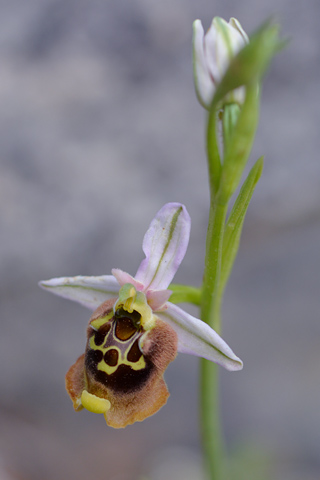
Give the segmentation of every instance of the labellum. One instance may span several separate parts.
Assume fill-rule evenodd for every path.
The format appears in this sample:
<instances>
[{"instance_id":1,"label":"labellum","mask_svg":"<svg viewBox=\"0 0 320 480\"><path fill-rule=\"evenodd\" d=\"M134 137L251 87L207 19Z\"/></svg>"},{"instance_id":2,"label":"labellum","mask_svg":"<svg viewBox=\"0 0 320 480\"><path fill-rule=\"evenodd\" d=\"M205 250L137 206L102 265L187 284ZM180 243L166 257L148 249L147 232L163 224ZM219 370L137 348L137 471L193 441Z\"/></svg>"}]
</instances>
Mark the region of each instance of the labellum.
<instances>
[{"instance_id":1,"label":"labellum","mask_svg":"<svg viewBox=\"0 0 320 480\"><path fill-rule=\"evenodd\" d=\"M108 425L118 428L143 420L157 411L165 404L169 395L163 376L165 370L170 362L176 357L177 349L177 335L171 327L151 313L151 319L145 322L144 316L136 310L129 311L122 307L114 309L117 298L105 302L95 311L90 319L87 331L87 342L85 354L79 357L75 364L70 368L66 376L66 388L73 402L75 410L79 411L83 408L98 413L103 413Z\"/></svg>"}]
</instances>

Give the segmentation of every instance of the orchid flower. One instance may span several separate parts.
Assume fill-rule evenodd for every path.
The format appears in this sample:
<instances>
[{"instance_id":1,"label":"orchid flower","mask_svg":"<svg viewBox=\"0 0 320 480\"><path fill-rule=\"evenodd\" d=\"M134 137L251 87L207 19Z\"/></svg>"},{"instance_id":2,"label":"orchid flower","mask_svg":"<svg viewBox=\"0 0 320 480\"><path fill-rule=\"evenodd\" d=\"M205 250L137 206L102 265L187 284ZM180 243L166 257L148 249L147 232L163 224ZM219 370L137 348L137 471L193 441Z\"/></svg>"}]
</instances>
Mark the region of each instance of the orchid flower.
<instances>
[{"instance_id":1,"label":"orchid flower","mask_svg":"<svg viewBox=\"0 0 320 480\"><path fill-rule=\"evenodd\" d=\"M78 302L94 311L88 323L86 351L69 370L66 376L66 387L76 411L85 408L90 411L103 414L108 425L118 428L140 421L158 411L166 402L169 395L163 376L165 370L178 352L200 356L217 363L229 370L238 370L242 368L242 362L218 334L205 323L168 301L172 292L168 288L186 252L192 222L184 205L177 203L168 203L161 208L152 221L143 241L143 249L145 256L134 277L118 269L113 269L112 274L94 277L82 276L57 278L40 282L41 287L65 298Z\"/></svg>"}]
</instances>

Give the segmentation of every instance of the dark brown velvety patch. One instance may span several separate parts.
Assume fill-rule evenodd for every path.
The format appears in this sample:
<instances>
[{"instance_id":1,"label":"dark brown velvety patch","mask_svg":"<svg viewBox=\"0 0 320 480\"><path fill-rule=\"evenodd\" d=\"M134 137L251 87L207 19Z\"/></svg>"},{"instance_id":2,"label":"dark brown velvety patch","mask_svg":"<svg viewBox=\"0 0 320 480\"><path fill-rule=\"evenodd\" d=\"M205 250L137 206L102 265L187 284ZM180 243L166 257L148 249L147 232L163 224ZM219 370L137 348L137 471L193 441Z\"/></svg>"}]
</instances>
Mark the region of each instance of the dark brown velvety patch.
<instances>
[{"instance_id":1,"label":"dark brown velvety patch","mask_svg":"<svg viewBox=\"0 0 320 480\"><path fill-rule=\"evenodd\" d=\"M111 327L111 323L110 322L106 322L105 324L101 326L97 332L95 332L94 340L96 345L99 346L101 346L104 342L105 338Z\"/></svg>"},{"instance_id":2,"label":"dark brown velvety patch","mask_svg":"<svg viewBox=\"0 0 320 480\"><path fill-rule=\"evenodd\" d=\"M139 337L133 344L131 348L128 353L127 358L128 361L133 363L138 362L142 355L142 352L140 351L139 344Z\"/></svg>"},{"instance_id":3,"label":"dark brown velvety patch","mask_svg":"<svg viewBox=\"0 0 320 480\"><path fill-rule=\"evenodd\" d=\"M109 375L102 371L95 369L91 370L96 380L111 390L116 392L125 394L134 392L139 390L145 385L149 378L151 374L153 369L153 365L151 363L147 363L146 367L143 369L135 371L130 366L122 364L118 366L117 370L113 374Z\"/></svg>"},{"instance_id":4,"label":"dark brown velvety patch","mask_svg":"<svg viewBox=\"0 0 320 480\"><path fill-rule=\"evenodd\" d=\"M104 356L104 360L108 366L116 366L118 362L118 358L119 356L118 351L114 349L111 349L107 351Z\"/></svg>"},{"instance_id":5,"label":"dark brown velvety patch","mask_svg":"<svg viewBox=\"0 0 320 480\"><path fill-rule=\"evenodd\" d=\"M133 321L128 317L121 317L116 320L115 334L118 339L122 341L125 341L132 337L137 330L133 323Z\"/></svg>"},{"instance_id":6,"label":"dark brown velvety patch","mask_svg":"<svg viewBox=\"0 0 320 480\"><path fill-rule=\"evenodd\" d=\"M100 350L95 350L91 349L86 352L85 359L85 367L90 371L93 373L97 370L97 366L99 362L103 359L103 352Z\"/></svg>"}]
</instances>

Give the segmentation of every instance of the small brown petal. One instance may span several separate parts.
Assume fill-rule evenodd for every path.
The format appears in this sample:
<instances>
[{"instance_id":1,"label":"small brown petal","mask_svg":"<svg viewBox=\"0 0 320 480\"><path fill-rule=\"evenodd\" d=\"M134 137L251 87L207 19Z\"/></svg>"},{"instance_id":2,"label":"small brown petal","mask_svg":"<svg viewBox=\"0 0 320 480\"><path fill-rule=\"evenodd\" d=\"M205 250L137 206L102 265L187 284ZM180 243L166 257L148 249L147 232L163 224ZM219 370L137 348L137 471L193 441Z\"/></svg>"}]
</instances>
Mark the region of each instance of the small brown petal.
<instances>
[{"instance_id":1,"label":"small brown petal","mask_svg":"<svg viewBox=\"0 0 320 480\"><path fill-rule=\"evenodd\" d=\"M82 392L85 388L85 375L84 362L85 356L83 353L77 360L70 368L67 373L65 379L66 389L73 403L74 408L77 412L83 409L83 407L81 404L81 396Z\"/></svg>"}]
</instances>

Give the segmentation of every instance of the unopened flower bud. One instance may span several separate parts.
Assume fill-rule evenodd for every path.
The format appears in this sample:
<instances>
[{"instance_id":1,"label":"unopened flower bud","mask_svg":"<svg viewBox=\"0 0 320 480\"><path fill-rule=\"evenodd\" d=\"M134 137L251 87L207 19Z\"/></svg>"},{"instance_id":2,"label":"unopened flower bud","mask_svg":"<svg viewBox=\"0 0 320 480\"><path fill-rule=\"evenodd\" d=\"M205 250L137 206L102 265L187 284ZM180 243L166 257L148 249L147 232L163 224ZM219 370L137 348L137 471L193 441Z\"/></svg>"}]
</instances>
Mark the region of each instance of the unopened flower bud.
<instances>
[{"instance_id":1,"label":"unopened flower bud","mask_svg":"<svg viewBox=\"0 0 320 480\"><path fill-rule=\"evenodd\" d=\"M201 104L207 109L209 109L218 85L221 81L232 59L245 45L249 43L249 38L236 18L231 18L228 23L223 19L219 17L215 17L207 33L205 34L200 20L195 20L193 24L193 54L194 76L195 85L197 96ZM235 103L242 104L246 93L243 86L229 93L225 99L226 103Z\"/></svg>"}]
</instances>

